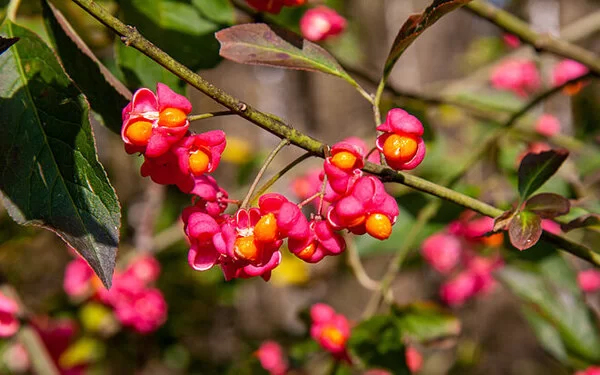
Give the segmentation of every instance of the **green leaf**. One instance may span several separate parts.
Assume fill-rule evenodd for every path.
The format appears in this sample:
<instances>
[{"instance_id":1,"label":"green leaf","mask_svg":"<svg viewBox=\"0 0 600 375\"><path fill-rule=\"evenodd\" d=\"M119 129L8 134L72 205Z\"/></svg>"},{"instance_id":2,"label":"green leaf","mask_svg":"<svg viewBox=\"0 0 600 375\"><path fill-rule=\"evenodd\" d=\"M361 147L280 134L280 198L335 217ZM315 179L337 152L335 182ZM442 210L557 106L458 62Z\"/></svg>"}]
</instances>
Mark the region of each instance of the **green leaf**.
<instances>
[{"instance_id":1,"label":"green leaf","mask_svg":"<svg viewBox=\"0 0 600 375\"><path fill-rule=\"evenodd\" d=\"M569 154L568 150L564 149L555 149L538 153L529 153L523 158L518 171L518 187L522 202L526 199L538 189L558 170Z\"/></svg>"},{"instance_id":2,"label":"green leaf","mask_svg":"<svg viewBox=\"0 0 600 375\"><path fill-rule=\"evenodd\" d=\"M432 303L415 303L410 305L401 307L394 307L393 313L396 318L396 322L402 331L404 337L414 341L425 343L455 337L459 335L461 331L461 324L459 320L449 312L442 309L439 306Z\"/></svg>"},{"instance_id":3,"label":"green leaf","mask_svg":"<svg viewBox=\"0 0 600 375\"><path fill-rule=\"evenodd\" d=\"M115 51L117 63L122 72L127 85L131 88L147 87L154 90L158 82L164 83L177 93L181 94L185 94L185 82L181 80L176 76L140 52L117 41L115 45Z\"/></svg>"},{"instance_id":4,"label":"green leaf","mask_svg":"<svg viewBox=\"0 0 600 375\"><path fill-rule=\"evenodd\" d=\"M400 29L393 43L385 63L383 76L385 81L389 75L398 59L417 37L423 33L427 28L431 26L444 15L462 6L472 0L434 0L431 5L424 10L421 14L414 14L410 16Z\"/></svg>"},{"instance_id":5,"label":"green leaf","mask_svg":"<svg viewBox=\"0 0 600 375\"><path fill-rule=\"evenodd\" d=\"M120 207L115 193L102 166L98 161L89 119L89 107L83 95L67 77L50 48L31 32L6 20L0 32L9 37L19 37L20 41L0 57L0 112L2 116L0 127L0 186L3 202L11 217L20 224L41 226L55 232L85 258L106 286L110 286L115 263L120 223Z\"/></svg>"},{"instance_id":6,"label":"green leaf","mask_svg":"<svg viewBox=\"0 0 600 375\"><path fill-rule=\"evenodd\" d=\"M93 110L97 112L103 119L105 125L116 134L120 134L122 122L121 115L122 110L131 99L132 94L97 58L67 21L60 11L47 1L42 1L44 17L48 33L66 71L70 77L86 95Z\"/></svg>"},{"instance_id":7,"label":"green leaf","mask_svg":"<svg viewBox=\"0 0 600 375\"><path fill-rule=\"evenodd\" d=\"M235 24L235 9L230 0L192 0L192 4L208 19L218 24L231 25Z\"/></svg>"},{"instance_id":8,"label":"green leaf","mask_svg":"<svg viewBox=\"0 0 600 375\"><path fill-rule=\"evenodd\" d=\"M7 9L9 4L10 0L0 0L0 24L1 26L6 16Z\"/></svg>"},{"instance_id":9,"label":"green leaf","mask_svg":"<svg viewBox=\"0 0 600 375\"><path fill-rule=\"evenodd\" d=\"M135 26L143 35L171 56L183 64L194 70L211 68L217 65L220 61L218 53L219 45L213 34L221 27L215 23L206 18L192 5L182 1L166 0L121 0L119 2L124 22ZM213 0L203 2L215 2Z\"/></svg>"},{"instance_id":10,"label":"green leaf","mask_svg":"<svg viewBox=\"0 0 600 375\"><path fill-rule=\"evenodd\" d=\"M561 229L566 232L576 229L580 228L595 227L600 227L600 215L596 214L590 214L586 214L576 218L572 220L565 224L561 224Z\"/></svg>"},{"instance_id":11,"label":"green leaf","mask_svg":"<svg viewBox=\"0 0 600 375\"><path fill-rule=\"evenodd\" d=\"M570 210L570 204L569 200L560 195L552 193L540 193L528 199L525 205L526 210L533 212L542 218L549 219L567 214Z\"/></svg>"},{"instance_id":12,"label":"green leaf","mask_svg":"<svg viewBox=\"0 0 600 375\"><path fill-rule=\"evenodd\" d=\"M389 370L395 375L410 374L409 370L406 363L405 348L403 341L402 332L399 326L395 321L395 317L389 315L385 316L376 316L360 323L360 324L352 329L352 334L349 340L348 346L351 352L355 357L360 359L366 368L381 368Z\"/></svg>"},{"instance_id":13,"label":"green leaf","mask_svg":"<svg viewBox=\"0 0 600 375\"><path fill-rule=\"evenodd\" d=\"M523 211L514 216L509 225L508 231L511 244L521 251L529 248L535 245L539 240L542 234L541 219L539 216L531 212Z\"/></svg>"},{"instance_id":14,"label":"green leaf","mask_svg":"<svg viewBox=\"0 0 600 375\"><path fill-rule=\"evenodd\" d=\"M518 266L508 266L498 272L499 279L534 313L557 331L560 336L563 345L569 355L584 361L593 362L600 362L600 339L598 328L593 320L592 313L588 308L581 292L577 286L575 273L557 253L534 263ZM553 346L557 346L555 342Z\"/></svg>"},{"instance_id":15,"label":"green leaf","mask_svg":"<svg viewBox=\"0 0 600 375\"><path fill-rule=\"evenodd\" d=\"M321 72L339 77L356 86L356 83L343 69L339 63L325 50L317 45L301 38L295 34L283 29L273 28L265 24L243 24L224 29L216 33L216 37L221 44L220 55L225 58L243 64L265 65L286 68Z\"/></svg>"},{"instance_id":16,"label":"green leaf","mask_svg":"<svg viewBox=\"0 0 600 375\"><path fill-rule=\"evenodd\" d=\"M553 325L549 323L532 309L526 306L522 306L522 312L526 319L533 329L541 346L556 358L564 364L568 364L568 355L561 338L560 333Z\"/></svg>"}]
</instances>

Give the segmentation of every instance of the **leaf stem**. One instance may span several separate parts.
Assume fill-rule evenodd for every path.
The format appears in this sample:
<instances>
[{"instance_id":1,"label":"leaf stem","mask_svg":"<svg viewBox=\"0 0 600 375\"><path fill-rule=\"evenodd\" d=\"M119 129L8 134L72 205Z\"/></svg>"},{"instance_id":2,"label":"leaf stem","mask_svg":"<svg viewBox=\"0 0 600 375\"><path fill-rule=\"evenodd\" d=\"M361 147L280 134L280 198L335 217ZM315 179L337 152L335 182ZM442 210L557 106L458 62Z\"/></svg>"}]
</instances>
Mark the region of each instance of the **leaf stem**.
<instances>
[{"instance_id":1,"label":"leaf stem","mask_svg":"<svg viewBox=\"0 0 600 375\"><path fill-rule=\"evenodd\" d=\"M353 237L349 234L345 234L344 237L347 247L346 251L347 255L347 262L360 285L367 289L372 291L376 291L380 290L380 284L376 281L370 278L363 266Z\"/></svg>"},{"instance_id":2,"label":"leaf stem","mask_svg":"<svg viewBox=\"0 0 600 375\"><path fill-rule=\"evenodd\" d=\"M268 167L278 153L280 151L286 146L290 144L290 141L287 139L282 139L275 149L271 152L265 160L261 168L257 174L244 199L241 204L240 208L247 208L250 201L251 197L255 190L260 180L266 171Z\"/></svg>"},{"instance_id":3,"label":"leaf stem","mask_svg":"<svg viewBox=\"0 0 600 375\"><path fill-rule=\"evenodd\" d=\"M270 179L258 189L250 201L253 202L257 200L259 196L263 195L271 186L290 170L305 160L313 156L311 153L306 153L291 162L281 170L278 172Z\"/></svg>"},{"instance_id":4,"label":"leaf stem","mask_svg":"<svg viewBox=\"0 0 600 375\"><path fill-rule=\"evenodd\" d=\"M236 113L232 111L219 111L215 112L212 112L195 115L191 115L187 117L190 122L202 120L210 118L222 116L235 115Z\"/></svg>"}]
</instances>

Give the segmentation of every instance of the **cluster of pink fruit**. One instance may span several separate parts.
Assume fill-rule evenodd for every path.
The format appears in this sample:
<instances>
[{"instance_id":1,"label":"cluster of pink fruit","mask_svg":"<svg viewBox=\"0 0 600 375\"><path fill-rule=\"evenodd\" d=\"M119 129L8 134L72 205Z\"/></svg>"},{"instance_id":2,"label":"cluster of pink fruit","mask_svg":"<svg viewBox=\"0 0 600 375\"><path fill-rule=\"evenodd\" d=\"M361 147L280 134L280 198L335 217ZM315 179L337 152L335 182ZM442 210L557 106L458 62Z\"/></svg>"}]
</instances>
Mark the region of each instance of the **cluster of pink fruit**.
<instances>
[{"instance_id":1,"label":"cluster of pink fruit","mask_svg":"<svg viewBox=\"0 0 600 375\"><path fill-rule=\"evenodd\" d=\"M96 300L112 308L117 319L123 326L130 327L137 332L144 334L152 332L158 328L166 321L167 313L167 304L160 290L150 285L157 280L160 273L160 265L156 259L149 255L141 255L134 258L122 272L116 271L113 280L113 285L110 290L106 290L85 260L78 256L67 265L63 285L64 290L70 297L78 301L91 300Z\"/></svg>"},{"instance_id":2,"label":"cluster of pink fruit","mask_svg":"<svg viewBox=\"0 0 600 375\"><path fill-rule=\"evenodd\" d=\"M348 340L351 334L351 324L344 315L336 313L334 309L328 305L319 303L312 306L310 310L311 323L310 332L311 337L325 350L330 353L335 360L342 361L352 365L352 360L348 352L347 345ZM290 372L289 363L282 347L277 343L273 341L267 341L263 343L255 354L258 358L263 368L268 371L270 375L284 375ZM406 348L406 362L412 373L418 372L422 365L423 359L420 353L412 347ZM375 369L371 369L364 373L366 375L390 375L391 373L385 370Z\"/></svg>"},{"instance_id":3,"label":"cluster of pink fruit","mask_svg":"<svg viewBox=\"0 0 600 375\"><path fill-rule=\"evenodd\" d=\"M486 237L486 233L491 232L493 228L493 219L486 217L475 218L473 212L466 212L457 220L449 224L446 230L435 234L426 239L422 245L422 256L437 272L449 278L442 285L440 289L440 298L450 306L458 306L463 304L470 298L487 293L493 289L495 282L491 273L503 265L498 249L503 243L503 233L499 233ZM484 256L480 255L483 248L490 250L491 254Z\"/></svg>"},{"instance_id":4,"label":"cluster of pink fruit","mask_svg":"<svg viewBox=\"0 0 600 375\"><path fill-rule=\"evenodd\" d=\"M376 177L362 175L366 150L350 142L341 142L333 146L324 164L322 193L313 196L328 203L326 216L319 213L308 220L303 214L299 205L276 193L263 194L258 200L258 207L241 207L233 214L224 214L229 202L228 195L208 173L216 170L226 143L224 132L218 130L200 134L190 134L187 116L191 111L191 102L159 83L156 95L146 88L139 89L133 96L132 102L124 109L122 135L127 153L143 153L145 159L140 172L157 183L177 185L183 192L194 195L195 203L183 211L184 229L190 244L188 263L196 270L207 270L216 265L220 266L227 280L259 276L268 281L271 272L281 261L280 247L287 238L290 251L305 262L315 263L327 256L340 254L345 248L345 242L339 231L346 230L359 235L367 233L381 240L389 237L399 212L396 200L385 191L383 183ZM391 109L385 123L377 127L381 134L375 144L391 168L398 169L414 169L425 157L425 145L422 139L423 127L419 120L400 109Z\"/></svg>"}]
</instances>

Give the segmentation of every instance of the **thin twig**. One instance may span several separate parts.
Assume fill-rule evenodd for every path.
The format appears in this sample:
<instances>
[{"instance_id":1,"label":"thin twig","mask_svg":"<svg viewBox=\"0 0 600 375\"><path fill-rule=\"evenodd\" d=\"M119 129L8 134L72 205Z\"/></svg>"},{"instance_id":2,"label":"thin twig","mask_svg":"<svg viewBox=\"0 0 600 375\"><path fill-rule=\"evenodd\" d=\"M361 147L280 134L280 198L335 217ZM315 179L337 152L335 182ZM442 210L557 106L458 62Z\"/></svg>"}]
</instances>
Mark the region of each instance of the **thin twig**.
<instances>
[{"instance_id":1,"label":"thin twig","mask_svg":"<svg viewBox=\"0 0 600 375\"><path fill-rule=\"evenodd\" d=\"M369 277L361 262L359 254L353 237L349 234L345 234L344 237L346 243L347 263L350 267L355 277L361 286L367 289L372 291L376 291L380 289L379 283Z\"/></svg>"},{"instance_id":2,"label":"thin twig","mask_svg":"<svg viewBox=\"0 0 600 375\"><path fill-rule=\"evenodd\" d=\"M215 112L212 112L195 115L192 115L188 116L188 120L191 122L215 117L232 115L236 115L236 113L231 111L219 111Z\"/></svg>"},{"instance_id":3,"label":"thin twig","mask_svg":"<svg viewBox=\"0 0 600 375\"><path fill-rule=\"evenodd\" d=\"M284 175L290 170L305 160L313 156L313 153L306 153L291 162L280 171L278 172L270 179L258 189L250 201L252 202L257 201L258 197L262 195L274 184Z\"/></svg>"},{"instance_id":4,"label":"thin twig","mask_svg":"<svg viewBox=\"0 0 600 375\"><path fill-rule=\"evenodd\" d=\"M431 218L435 216L441 206L441 201L437 200L431 200L428 204L423 207L419 213L416 222L403 240L403 244L390 263L388 269L382 278L380 284L380 289L373 294L363 313L363 317L368 317L373 315L379 307L382 301L382 296L386 295L393 281L400 270L403 262L408 253L414 246L418 234ZM541 93L532 99L519 110L514 113L501 127L497 129L483 142L478 146L471 156L462 166L459 170L455 171L452 175L445 178L442 184L451 188L478 162L494 143L498 142L500 138L508 133L508 131L514 127L520 119L532 109L546 99L559 92L566 86L588 78L584 76L572 80L561 85L549 89ZM590 252L586 256L594 256Z\"/></svg>"},{"instance_id":5,"label":"thin twig","mask_svg":"<svg viewBox=\"0 0 600 375\"><path fill-rule=\"evenodd\" d=\"M278 145L268 156L265 160L261 168L257 174L254 180L241 204L241 208L247 208L248 204L250 201L251 197L255 190L262 177L266 171L268 167L278 153L280 151L286 146L290 144L289 140L283 139Z\"/></svg>"},{"instance_id":6,"label":"thin twig","mask_svg":"<svg viewBox=\"0 0 600 375\"><path fill-rule=\"evenodd\" d=\"M121 36L125 44L135 48L189 84L232 111L263 129L319 157L324 157L327 145L301 132L274 116L260 111L243 102L213 85L202 77L174 59L142 36L135 28L124 24L92 0L72 0L77 4L102 23ZM412 188L458 204L487 216L495 217L500 215L502 211L481 201L415 176L370 163L366 163L364 170L378 176L383 180L397 182ZM565 241L561 241L562 246L566 246L565 250L569 251L600 266L600 258L596 256L589 250L583 251L580 245L561 237Z\"/></svg>"},{"instance_id":7,"label":"thin twig","mask_svg":"<svg viewBox=\"0 0 600 375\"><path fill-rule=\"evenodd\" d=\"M600 58L590 51L549 34L541 34L533 31L527 23L507 12L484 1L474 1L465 5L464 9L468 10L472 13L493 23L507 32L518 36L520 40L531 45L537 50L552 53L565 58L577 61L587 66L595 75L600 76Z\"/></svg>"}]
</instances>

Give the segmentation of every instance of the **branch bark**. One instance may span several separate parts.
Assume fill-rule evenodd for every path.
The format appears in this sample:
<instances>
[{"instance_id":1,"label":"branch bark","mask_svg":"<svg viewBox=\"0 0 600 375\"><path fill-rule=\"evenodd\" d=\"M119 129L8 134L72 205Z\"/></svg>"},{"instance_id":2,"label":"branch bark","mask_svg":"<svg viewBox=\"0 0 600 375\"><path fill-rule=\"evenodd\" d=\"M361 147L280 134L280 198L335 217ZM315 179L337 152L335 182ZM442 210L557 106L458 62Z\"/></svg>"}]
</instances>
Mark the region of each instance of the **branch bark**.
<instances>
[{"instance_id":1,"label":"branch bark","mask_svg":"<svg viewBox=\"0 0 600 375\"><path fill-rule=\"evenodd\" d=\"M125 44L138 50L183 80L220 104L263 129L317 156L324 158L329 146L297 130L272 114L262 112L218 88L176 60L146 39L132 26L126 25L92 0L72 0L96 19L119 35ZM486 216L495 217L500 215L503 211L486 203L413 175L396 171L386 167L370 163L366 163L363 171L379 176L383 181L396 182L412 188L460 205ZM550 238L553 242L569 252L600 266L600 255L564 237L560 237L560 242L555 238Z\"/></svg>"}]
</instances>

